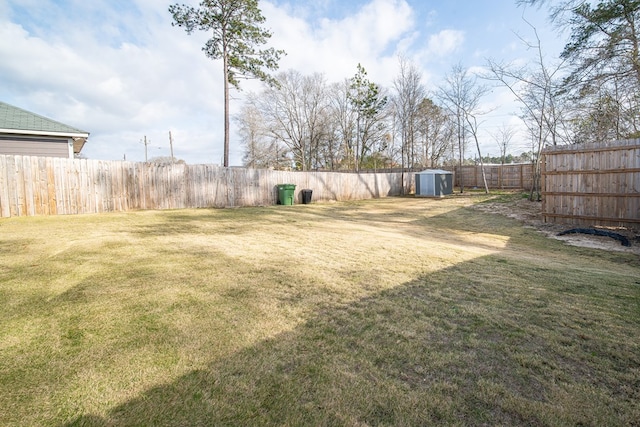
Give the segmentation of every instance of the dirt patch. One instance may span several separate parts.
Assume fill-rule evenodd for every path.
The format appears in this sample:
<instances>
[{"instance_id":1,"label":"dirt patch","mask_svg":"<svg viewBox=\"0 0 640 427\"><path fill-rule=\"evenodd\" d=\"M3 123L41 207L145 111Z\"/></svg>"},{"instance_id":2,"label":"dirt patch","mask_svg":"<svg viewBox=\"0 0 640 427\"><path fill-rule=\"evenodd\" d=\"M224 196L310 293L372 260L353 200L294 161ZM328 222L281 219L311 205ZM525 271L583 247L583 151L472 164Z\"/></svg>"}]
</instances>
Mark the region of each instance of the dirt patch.
<instances>
[{"instance_id":1,"label":"dirt patch","mask_svg":"<svg viewBox=\"0 0 640 427\"><path fill-rule=\"evenodd\" d=\"M488 202L474 205L474 207L485 212L495 213L519 220L527 227L533 228L551 238L563 241L570 245L615 251L632 253L640 255L640 231L621 227L596 227L576 226L561 224L545 223L542 219L542 204L538 202L532 202L525 198L512 201ZM558 236L558 233L578 227L583 228L594 228L619 234L628 239L630 246L622 246L621 241L610 237L584 234L578 233Z\"/></svg>"}]
</instances>

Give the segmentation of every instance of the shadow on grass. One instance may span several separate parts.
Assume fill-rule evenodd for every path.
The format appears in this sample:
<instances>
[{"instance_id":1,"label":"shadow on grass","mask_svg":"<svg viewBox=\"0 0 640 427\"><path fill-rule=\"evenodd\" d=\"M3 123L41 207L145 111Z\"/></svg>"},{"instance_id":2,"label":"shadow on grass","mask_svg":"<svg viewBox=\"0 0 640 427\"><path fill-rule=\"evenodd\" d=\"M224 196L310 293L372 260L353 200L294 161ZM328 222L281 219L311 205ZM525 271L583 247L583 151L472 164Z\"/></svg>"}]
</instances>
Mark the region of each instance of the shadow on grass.
<instances>
[{"instance_id":1,"label":"shadow on grass","mask_svg":"<svg viewBox=\"0 0 640 427\"><path fill-rule=\"evenodd\" d=\"M33 244L35 240L33 239L7 239L0 236L0 254L13 254L26 248Z\"/></svg>"},{"instance_id":2,"label":"shadow on grass","mask_svg":"<svg viewBox=\"0 0 640 427\"><path fill-rule=\"evenodd\" d=\"M195 231L214 238L217 233L244 233L256 227L317 222L328 219L397 230L414 235L424 233L425 240L465 246L471 233L504 235L507 247L485 246L488 254L347 304L339 297L309 298L309 293L329 292L305 275L288 287L277 287L288 283L286 251L279 252L267 277L274 277L280 306L305 305L319 300L308 320L293 329L216 360L171 382L158 385L111 409L104 417L85 413L66 425L122 426L127 425L612 425L630 425L640 418L640 353L636 338L640 332L637 279L606 279L615 273L615 258L631 259L588 250L563 250L560 243L535 239L538 249L525 246L530 239L520 239L516 221L496 220L490 215L455 208L434 214L426 212L416 218L416 208L439 206L439 201L424 200L407 212L386 208L394 203L392 199L370 210L366 202L313 207L232 209L164 213L156 225L141 224L123 231L143 237L184 235L187 240ZM210 316L217 305L205 302L167 307L153 305L171 278L180 290L180 278L195 267L226 277L225 264L234 265L235 275L218 295L238 303L232 309L247 311L251 301L259 303L260 273L255 266L216 249L190 246L188 255L170 273L161 267L163 253L181 250L158 245L151 254L122 269L116 257L108 283L91 276L37 308L45 310L52 306L71 314L108 295L117 296L120 285L128 290L139 283L143 292L130 298L114 316L131 334L103 351L109 356L149 344L159 351L171 352L172 342L147 342L146 328L172 328L171 322L163 323L164 309L197 311L196 316ZM65 372L83 373L81 357L75 366L58 366L60 376L48 373L50 353L43 354L42 379L30 380L42 390L47 379L52 390ZM62 336L71 347L97 331L84 331L70 318ZM69 265L97 262L103 251L99 248L68 259ZM375 290L375 270L353 285ZM596 257L609 261L601 273L590 268ZM242 335L250 325L225 329L229 336ZM127 246L127 240L108 245L110 252ZM563 269L547 263L564 262L574 257ZM517 253L531 251L531 258L519 259ZM557 260L547 246L552 246L564 260ZM209 227L213 220L224 227Z\"/></svg>"},{"instance_id":3,"label":"shadow on grass","mask_svg":"<svg viewBox=\"0 0 640 427\"><path fill-rule=\"evenodd\" d=\"M139 396L112 409L105 419L89 413L74 420L66 426L183 425L587 425L630 425L640 419L640 381L636 375L640 366L636 343L628 338L638 331L637 298L605 300L612 291L603 284L591 283L581 271L536 270L536 277L524 280L508 259L496 254L466 262L348 304L320 309L302 325L210 364L206 369L195 370L171 382L150 389Z\"/></svg>"},{"instance_id":4,"label":"shadow on grass","mask_svg":"<svg viewBox=\"0 0 640 427\"><path fill-rule=\"evenodd\" d=\"M163 211L159 222L150 221L149 224L133 226L120 231L142 237L153 237L209 233L214 226L217 234L249 234L259 227L267 227L282 226L289 227L291 231L296 231L298 223L306 221L331 222L337 221L381 225L388 228L407 223L410 218L415 225L421 222L432 227L442 227L445 231L448 225L454 223L456 230L465 229L471 231L480 230L502 234L498 225L490 230L485 228L491 224L487 222L481 224L469 222L452 221L451 215L460 215L460 206L456 206L454 211L447 211L446 214L433 216L429 213L445 203L445 199L435 199L425 198L417 199L418 206L424 206L424 218L414 221L416 216L420 217L420 213L415 210L399 211L395 202L401 203L410 196L343 202L336 204L314 204L310 205L255 207L220 209L211 208L191 210L187 214L183 210ZM371 212L370 205L383 206L379 211ZM473 197L465 195L460 198L469 199ZM473 216L478 217L477 211ZM491 218L489 214L484 218Z\"/></svg>"},{"instance_id":5,"label":"shadow on grass","mask_svg":"<svg viewBox=\"0 0 640 427\"><path fill-rule=\"evenodd\" d=\"M287 210L293 208L289 206L279 206L275 207L248 207L220 209L216 208L191 209L189 214L185 214L183 210L169 211L164 211L159 215L162 219L161 221L144 225L136 225L130 228L120 230L124 233L129 233L139 237L153 237L175 235L181 235L209 233L212 227L216 227L216 233L237 234L251 233L256 227L289 222L293 221L287 215Z\"/></svg>"}]
</instances>

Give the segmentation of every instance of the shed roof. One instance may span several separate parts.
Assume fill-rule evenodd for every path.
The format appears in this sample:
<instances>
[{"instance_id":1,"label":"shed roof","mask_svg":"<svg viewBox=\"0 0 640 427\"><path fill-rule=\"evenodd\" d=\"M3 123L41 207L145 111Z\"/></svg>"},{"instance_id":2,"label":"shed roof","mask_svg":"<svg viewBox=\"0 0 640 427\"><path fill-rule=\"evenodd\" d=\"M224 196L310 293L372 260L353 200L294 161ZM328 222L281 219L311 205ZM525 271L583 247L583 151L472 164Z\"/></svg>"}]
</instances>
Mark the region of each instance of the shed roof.
<instances>
[{"instance_id":1,"label":"shed roof","mask_svg":"<svg viewBox=\"0 0 640 427\"><path fill-rule=\"evenodd\" d=\"M11 105L0 101L0 133L10 133L40 135L65 136L79 138L88 138L89 134L88 132L70 126Z\"/></svg>"},{"instance_id":2,"label":"shed roof","mask_svg":"<svg viewBox=\"0 0 640 427\"><path fill-rule=\"evenodd\" d=\"M452 172L450 171L439 169L428 169L418 172L418 174L452 174Z\"/></svg>"}]
</instances>

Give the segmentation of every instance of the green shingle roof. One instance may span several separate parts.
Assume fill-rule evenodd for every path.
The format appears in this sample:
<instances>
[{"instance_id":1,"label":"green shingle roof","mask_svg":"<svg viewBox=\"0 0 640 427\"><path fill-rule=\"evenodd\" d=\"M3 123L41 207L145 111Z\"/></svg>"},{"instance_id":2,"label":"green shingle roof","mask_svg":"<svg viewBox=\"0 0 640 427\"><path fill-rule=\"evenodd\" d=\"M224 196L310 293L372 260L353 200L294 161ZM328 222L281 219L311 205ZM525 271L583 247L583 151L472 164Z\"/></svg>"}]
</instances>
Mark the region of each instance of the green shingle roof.
<instances>
[{"instance_id":1,"label":"green shingle roof","mask_svg":"<svg viewBox=\"0 0 640 427\"><path fill-rule=\"evenodd\" d=\"M60 134L78 136L88 136L88 132L72 127L56 121L25 110L5 103L0 101L0 129L22 131L36 132L46 134Z\"/></svg>"}]
</instances>

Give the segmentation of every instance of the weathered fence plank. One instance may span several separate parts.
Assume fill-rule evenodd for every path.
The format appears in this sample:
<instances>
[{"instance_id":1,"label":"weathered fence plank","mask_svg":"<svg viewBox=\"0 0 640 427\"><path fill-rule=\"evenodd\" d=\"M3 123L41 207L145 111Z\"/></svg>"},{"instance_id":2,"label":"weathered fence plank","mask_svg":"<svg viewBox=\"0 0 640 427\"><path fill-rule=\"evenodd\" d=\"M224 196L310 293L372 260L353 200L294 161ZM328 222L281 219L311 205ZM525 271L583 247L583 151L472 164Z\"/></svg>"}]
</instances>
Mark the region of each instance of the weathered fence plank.
<instances>
[{"instance_id":1,"label":"weathered fence plank","mask_svg":"<svg viewBox=\"0 0 640 427\"><path fill-rule=\"evenodd\" d=\"M534 164L507 164L503 165L484 165L488 188L496 189L519 189L530 190L533 184L534 168ZM453 168L444 168L454 173L454 185L458 187L462 185L466 188L483 188L484 184L482 180L482 170L480 165L469 165L467 166L456 166Z\"/></svg>"},{"instance_id":2,"label":"weathered fence plank","mask_svg":"<svg viewBox=\"0 0 640 427\"><path fill-rule=\"evenodd\" d=\"M547 222L582 225L640 227L640 140L627 140L600 144L575 145L549 148L543 151L543 184L542 191L543 201L542 210L543 218Z\"/></svg>"}]
</instances>

